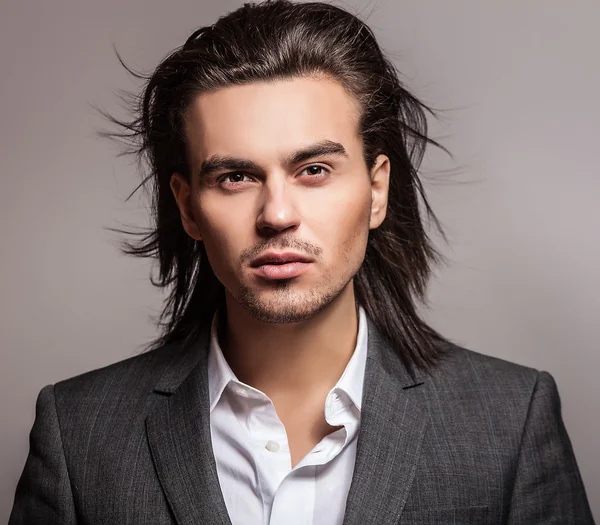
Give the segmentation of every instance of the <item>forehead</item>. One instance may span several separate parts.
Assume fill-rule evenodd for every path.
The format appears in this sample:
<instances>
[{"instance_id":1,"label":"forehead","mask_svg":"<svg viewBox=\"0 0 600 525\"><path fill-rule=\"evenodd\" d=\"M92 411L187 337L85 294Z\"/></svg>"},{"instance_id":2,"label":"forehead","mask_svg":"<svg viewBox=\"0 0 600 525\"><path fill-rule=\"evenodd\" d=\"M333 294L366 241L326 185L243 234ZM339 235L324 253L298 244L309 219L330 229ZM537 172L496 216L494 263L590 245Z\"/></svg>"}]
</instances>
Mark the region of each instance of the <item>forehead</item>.
<instances>
[{"instance_id":1,"label":"forehead","mask_svg":"<svg viewBox=\"0 0 600 525\"><path fill-rule=\"evenodd\" d=\"M349 152L355 147L360 147L360 139L358 131L359 108L357 100L343 88L340 83L327 77L300 77L267 82L258 82L223 88L212 92L199 94L185 113L185 129L191 160L197 162L215 154L233 154L256 160L268 160L284 155L303 146L322 140L341 142Z\"/></svg>"}]
</instances>

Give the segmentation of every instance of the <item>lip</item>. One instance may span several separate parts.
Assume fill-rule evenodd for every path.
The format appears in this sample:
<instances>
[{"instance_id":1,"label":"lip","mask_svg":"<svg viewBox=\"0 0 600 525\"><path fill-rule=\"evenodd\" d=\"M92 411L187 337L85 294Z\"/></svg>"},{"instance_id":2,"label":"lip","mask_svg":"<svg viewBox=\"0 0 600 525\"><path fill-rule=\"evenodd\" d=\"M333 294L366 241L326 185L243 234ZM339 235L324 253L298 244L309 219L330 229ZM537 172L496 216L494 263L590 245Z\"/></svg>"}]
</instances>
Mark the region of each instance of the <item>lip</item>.
<instances>
[{"instance_id":1,"label":"lip","mask_svg":"<svg viewBox=\"0 0 600 525\"><path fill-rule=\"evenodd\" d=\"M250 266L255 267L260 267L264 265L286 265L290 263L309 263L313 261L311 258L302 254L291 252L283 252L279 253L275 252L268 252L256 258L250 263Z\"/></svg>"},{"instance_id":2,"label":"lip","mask_svg":"<svg viewBox=\"0 0 600 525\"><path fill-rule=\"evenodd\" d=\"M310 262L293 261L288 263L278 264L263 264L257 267L253 267L253 271L259 276L269 280L273 280L288 279L300 276L308 270L311 264Z\"/></svg>"}]
</instances>

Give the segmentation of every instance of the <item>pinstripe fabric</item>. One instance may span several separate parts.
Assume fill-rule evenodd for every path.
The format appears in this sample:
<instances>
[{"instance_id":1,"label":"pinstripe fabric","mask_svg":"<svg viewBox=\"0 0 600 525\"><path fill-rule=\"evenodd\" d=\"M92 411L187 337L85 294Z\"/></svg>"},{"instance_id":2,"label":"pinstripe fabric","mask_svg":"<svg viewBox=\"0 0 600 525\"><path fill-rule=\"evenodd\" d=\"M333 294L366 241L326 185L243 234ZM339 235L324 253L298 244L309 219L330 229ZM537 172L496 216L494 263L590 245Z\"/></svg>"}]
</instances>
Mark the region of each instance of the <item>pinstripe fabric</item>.
<instances>
[{"instance_id":1,"label":"pinstripe fabric","mask_svg":"<svg viewBox=\"0 0 600 525\"><path fill-rule=\"evenodd\" d=\"M561 419L559 394L551 375L449 345L446 357L430 375L411 379L388 344L379 336L369 319L368 351L356 461L343 525L474 524L594 524L569 439ZM17 487L10 525L82 524L89 525L139 524L230 525L218 481L210 438L206 360L209 332L207 327L196 346L187 350L171 345L44 388L38 398L35 422L30 437L30 452Z\"/></svg>"}]
</instances>

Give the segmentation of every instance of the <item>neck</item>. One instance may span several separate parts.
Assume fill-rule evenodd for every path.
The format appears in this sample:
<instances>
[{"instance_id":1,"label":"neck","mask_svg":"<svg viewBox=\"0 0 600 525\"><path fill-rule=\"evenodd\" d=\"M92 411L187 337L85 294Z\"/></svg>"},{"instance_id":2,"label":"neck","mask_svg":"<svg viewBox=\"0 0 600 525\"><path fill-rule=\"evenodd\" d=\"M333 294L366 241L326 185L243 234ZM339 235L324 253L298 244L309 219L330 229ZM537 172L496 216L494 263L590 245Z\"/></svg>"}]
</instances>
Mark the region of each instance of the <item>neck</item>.
<instances>
[{"instance_id":1,"label":"neck","mask_svg":"<svg viewBox=\"0 0 600 525\"><path fill-rule=\"evenodd\" d=\"M324 309L309 319L297 323L279 324L260 321L255 318L233 298L226 294L226 304L227 320L223 328L220 342L225 358L239 380L262 391L271 398L292 400L312 395L321 395L331 389L341 376L354 351L358 330L357 305L355 301L352 280L341 294Z\"/></svg>"}]
</instances>

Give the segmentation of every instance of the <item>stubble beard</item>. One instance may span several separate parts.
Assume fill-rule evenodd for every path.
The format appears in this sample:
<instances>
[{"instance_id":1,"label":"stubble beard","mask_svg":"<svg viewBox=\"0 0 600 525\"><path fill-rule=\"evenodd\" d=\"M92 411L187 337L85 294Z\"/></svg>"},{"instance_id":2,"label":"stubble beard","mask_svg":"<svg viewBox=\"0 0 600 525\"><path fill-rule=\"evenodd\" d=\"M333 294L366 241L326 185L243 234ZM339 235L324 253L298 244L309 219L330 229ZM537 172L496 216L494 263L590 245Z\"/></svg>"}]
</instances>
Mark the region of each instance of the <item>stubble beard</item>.
<instances>
[{"instance_id":1,"label":"stubble beard","mask_svg":"<svg viewBox=\"0 0 600 525\"><path fill-rule=\"evenodd\" d=\"M308 320L322 311L343 291L353 277L355 272L350 277L341 279L333 285L327 286L322 285L308 290L297 291L298 284L293 281L296 279L288 279L270 284L271 290L266 294L258 294L256 290L243 285L239 289L237 297L238 302L256 319L263 322L278 324L296 323ZM322 282L331 283L327 275Z\"/></svg>"}]
</instances>

